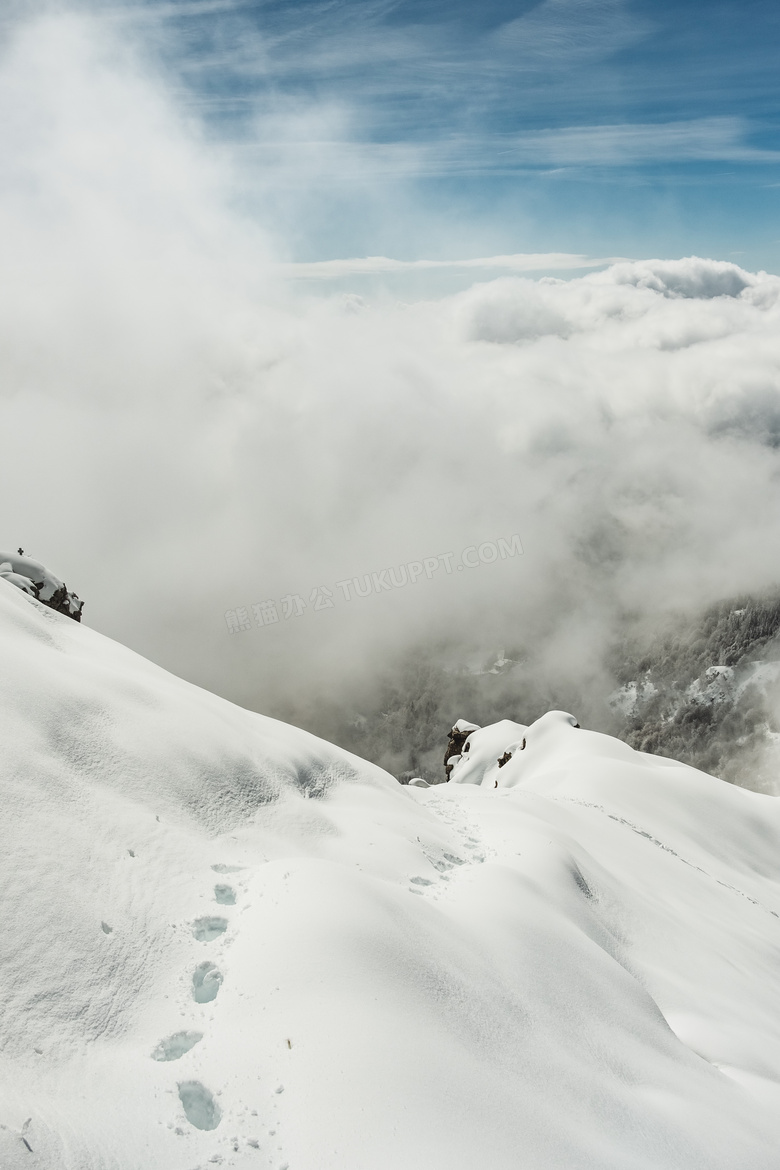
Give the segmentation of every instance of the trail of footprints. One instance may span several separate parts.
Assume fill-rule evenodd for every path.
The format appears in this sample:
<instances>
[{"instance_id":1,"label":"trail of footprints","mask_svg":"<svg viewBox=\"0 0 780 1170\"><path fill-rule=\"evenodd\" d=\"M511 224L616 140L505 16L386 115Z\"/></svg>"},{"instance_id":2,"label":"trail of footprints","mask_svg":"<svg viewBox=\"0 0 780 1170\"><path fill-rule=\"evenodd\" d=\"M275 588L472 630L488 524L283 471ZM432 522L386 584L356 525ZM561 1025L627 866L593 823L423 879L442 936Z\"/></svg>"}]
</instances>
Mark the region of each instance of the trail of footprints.
<instances>
[{"instance_id":1,"label":"trail of footprints","mask_svg":"<svg viewBox=\"0 0 780 1170\"><path fill-rule=\"evenodd\" d=\"M427 859L439 875L437 879L415 876L410 878L410 891L420 894L425 893L437 897L442 882L446 882L457 867L467 864L478 864L487 860L486 852L463 810L448 801L431 800L429 807L459 835L462 856L444 851L434 854L426 853ZM207 1131L216 1129L222 1118L221 1110L211 1091L198 1080L184 1080L178 1083L178 1095L187 1121L198 1130ZM196 1004L207 1004L217 999L224 976L215 962L205 959L196 966L191 977L191 995ZM176 1032L160 1041L151 1055L154 1060L164 1062L179 1060L194 1048L205 1036L195 1029ZM194 938L205 945L227 932L228 919L222 915L207 915L195 919L190 926ZM214 885L214 898L218 905L227 907L236 905L236 892L226 881ZM219 875L239 872L243 867L216 864L211 867ZM247 1144L258 1149L257 1139L250 1139ZM234 1139L234 1150L239 1149ZM269 1137L276 1132L270 1129ZM282 1092L281 1085L275 1092ZM286 1170L286 1163L279 1168Z\"/></svg>"},{"instance_id":2,"label":"trail of footprints","mask_svg":"<svg viewBox=\"0 0 780 1170\"><path fill-rule=\"evenodd\" d=\"M222 1118L222 1111L210 1090L198 1080L190 1079L178 1082L178 1095L185 1116L190 1125L199 1130L208 1131L216 1129ZM223 982L223 975L216 963L207 958L196 966L191 977L191 994L195 1004L206 1004L215 1000ZM194 1048L204 1037L203 1032L192 1029L176 1032L160 1041L151 1054L153 1060L164 1062L179 1060ZM205 915L191 922L191 931L197 941L207 945L224 934L228 926L228 919L221 915ZM237 900L235 889L224 881L214 886L214 901L221 906L234 906ZM211 867L220 876L240 871L244 867L216 864ZM259 1148L257 1139L248 1139L248 1146ZM238 1151L237 1139L232 1139L233 1150ZM216 1156L210 1161L221 1162L223 1158ZM184 1133L178 1126L174 1132Z\"/></svg>"},{"instance_id":3,"label":"trail of footprints","mask_svg":"<svg viewBox=\"0 0 780 1170\"><path fill-rule=\"evenodd\" d=\"M470 864L481 864L487 860L488 851L479 838L465 811L451 800L444 798L432 798L427 802L430 809L455 831L460 839L459 856L443 850L435 854L423 850L425 857L438 873L438 877L413 876L409 880L411 893L428 894L436 900L457 867Z\"/></svg>"},{"instance_id":4,"label":"trail of footprints","mask_svg":"<svg viewBox=\"0 0 780 1170\"><path fill-rule=\"evenodd\" d=\"M185 1080L178 1083L178 1094L187 1121L198 1130L214 1130L221 1120L221 1110L213 1095L200 1081ZM224 977L214 962L206 960L196 966L191 979L191 995L196 1004L206 1004L216 999ZM173 1034L160 1041L152 1054L152 1059L165 1062L179 1060L203 1039L203 1033L195 1030L184 1030ZM191 926L193 936L199 942L208 943L220 937L228 928L228 919L220 915L209 915L195 919ZM236 905L236 893L227 883L218 883L214 888L215 901L221 905ZM241 868L215 864L211 869L220 874L237 871Z\"/></svg>"}]
</instances>

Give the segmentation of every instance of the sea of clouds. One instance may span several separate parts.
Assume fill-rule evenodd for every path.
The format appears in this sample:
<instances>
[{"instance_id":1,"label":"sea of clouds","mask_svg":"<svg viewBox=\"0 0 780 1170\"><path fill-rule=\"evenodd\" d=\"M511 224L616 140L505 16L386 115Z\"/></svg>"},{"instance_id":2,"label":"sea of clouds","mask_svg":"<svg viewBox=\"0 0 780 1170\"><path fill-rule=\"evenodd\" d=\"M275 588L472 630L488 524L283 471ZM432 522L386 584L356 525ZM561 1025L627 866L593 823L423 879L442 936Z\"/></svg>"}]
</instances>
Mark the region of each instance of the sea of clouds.
<instances>
[{"instance_id":1,"label":"sea of clouds","mask_svg":"<svg viewBox=\"0 0 780 1170\"><path fill-rule=\"evenodd\" d=\"M606 686L603 652L620 625L653 623L671 610L696 612L713 600L778 585L776 535L780 504L780 278L707 258L624 261L573 278L501 276L445 297L400 301L390 282L367 297L358 277L351 292L295 276L289 239L270 213L250 215L236 203L236 158L178 107L176 93L138 47L86 13L45 12L5 24L0 65L0 208L4 277L0 291L0 404L3 541L43 561L86 600L84 620L177 672L244 704L270 709L365 688L379 667L408 647L447 639L479 646L529 646L559 673ZM471 570L423 573L414 583L348 600L336 583L516 536L524 555L483 560ZM280 620L258 626L251 606L274 600ZM306 610L283 617L282 598L301 596ZM238 628L232 615L244 609L251 627ZM334 604L316 605L324 587Z\"/></svg>"}]
</instances>

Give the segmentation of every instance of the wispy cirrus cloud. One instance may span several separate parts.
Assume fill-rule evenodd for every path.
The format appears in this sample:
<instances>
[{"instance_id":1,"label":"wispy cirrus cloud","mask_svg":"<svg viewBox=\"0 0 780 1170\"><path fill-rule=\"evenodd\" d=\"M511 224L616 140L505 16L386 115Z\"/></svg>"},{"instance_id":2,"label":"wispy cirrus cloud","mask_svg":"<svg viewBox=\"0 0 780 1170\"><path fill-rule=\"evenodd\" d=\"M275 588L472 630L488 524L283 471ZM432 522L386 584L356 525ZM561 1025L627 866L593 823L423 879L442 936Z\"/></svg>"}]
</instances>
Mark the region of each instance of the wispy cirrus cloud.
<instances>
[{"instance_id":1,"label":"wispy cirrus cloud","mask_svg":"<svg viewBox=\"0 0 780 1170\"><path fill-rule=\"evenodd\" d=\"M508 163L535 165L621 166L660 162L714 161L735 161L757 163L780 163L780 151L754 147L749 142L749 125L740 117L718 116L713 117L658 123L646 123L567 126L507 137L500 152Z\"/></svg>"},{"instance_id":2,"label":"wispy cirrus cloud","mask_svg":"<svg viewBox=\"0 0 780 1170\"><path fill-rule=\"evenodd\" d=\"M652 29L654 23L622 0L591 0L585 4L580 0L544 0L528 11L503 23L486 38L487 45L526 67L558 68L563 60L569 67L602 60L620 50L640 42Z\"/></svg>"},{"instance_id":3,"label":"wispy cirrus cloud","mask_svg":"<svg viewBox=\"0 0 780 1170\"><path fill-rule=\"evenodd\" d=\"M752 207L740 223L759 235L759 220L775 214L769 206L754 207L757 185L776 179L780 154L766 111L776 106L777 78L775 55L780 14L764 3L747 22L733 0L714 8L693 0L684 15L650 0L485 0L478 6L454 0L200 0L21 0L6 0L0 27L28 19L29 10L77 12L97 35L120 41L162 83L205 140L231 159L235 201L287 240L281 252L299 256L487 255L520 251L640 252L685 248L723 255L746 242L735 238L735 199ZM725 163L732 174L713 185L713 167ZM704 201L713 206L713 227L701 210ZM772 265L774 253L754 262ZM618 223L626 235L613 239Z\"/></svg>"},{"instance_id":4,"label":"wispy cirrus cloud","mask_svg":"<svg viewBox=\"0 0 780 1170\"><path fill-rule=\"evenodd\" d=\"M241 165L260 171L271 169L282 183L311 182L315 176L322 181L368 180L371 176L400 180L436 176L542 173L548 176L568 168L634 168L720 162L760 165L780 164L780 151L754 146L750 141L750 128L743 118L726 116L667 122L566 126L517 134L453 136L446 140L381 142L360 140L361 124L335 108L311 114L306 108L259 125L257 138L235 146Z\"/></svg>"}]
</instances>

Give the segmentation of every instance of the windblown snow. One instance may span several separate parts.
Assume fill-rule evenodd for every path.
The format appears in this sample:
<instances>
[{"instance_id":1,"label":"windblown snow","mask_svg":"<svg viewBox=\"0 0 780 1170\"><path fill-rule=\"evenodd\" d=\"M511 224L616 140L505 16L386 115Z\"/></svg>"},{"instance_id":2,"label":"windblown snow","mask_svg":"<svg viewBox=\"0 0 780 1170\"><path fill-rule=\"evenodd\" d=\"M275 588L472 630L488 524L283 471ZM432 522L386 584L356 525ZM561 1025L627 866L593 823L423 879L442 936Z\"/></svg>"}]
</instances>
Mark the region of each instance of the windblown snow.
<instances>
[{"instance_id":1,"label":"windblown snow","mask_svg":"<svg viewBox=\"0 0 780 1170\"><path fill-rule=\"evenodd\" d=\"M554 711L527 728L511 721L474 732L449 785L405 788L379 769L298 730L241 709L178 679L0 581L0 632L4 661L2 1022L0 1164L10 1170L207 1170L212 1166L298 1170L620 1170L776 1170L780 1145L780 807L777 802L575 726L573 717Z\"/></svg>"}]
</instances>

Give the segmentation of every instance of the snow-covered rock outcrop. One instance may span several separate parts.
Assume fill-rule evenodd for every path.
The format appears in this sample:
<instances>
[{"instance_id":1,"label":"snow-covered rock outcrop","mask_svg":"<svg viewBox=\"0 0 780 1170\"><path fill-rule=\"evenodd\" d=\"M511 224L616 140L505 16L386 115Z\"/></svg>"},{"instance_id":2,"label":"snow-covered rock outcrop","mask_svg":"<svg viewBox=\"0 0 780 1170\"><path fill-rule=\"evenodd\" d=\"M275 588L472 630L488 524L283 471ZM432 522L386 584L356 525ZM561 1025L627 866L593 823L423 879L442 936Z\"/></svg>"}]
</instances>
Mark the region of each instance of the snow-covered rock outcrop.
<instances>
[{"instance_id":1,"label":"snow-covered rock outcrop","mask_svg":"<svg viewBox=\"0 0 780 1170\"><path fill-rule=\"evenodd\" d=\"M461 745L461 753L450 761L450 771L447 778L453 783L483 785L495 788L499 770L505 766L507 754L510 758L514 752L523 748L527 726L508 720L503 720L482 729L461 719L458 723L471 730L465 732Z\"/></svg>"},{"instance_id":2,"label":"snow-covered rock outcrop","mask_svg":"<svg viewBox=\"0 0 780 1170\"><path fill-rule=\"evenodd\" d=\"M0 577L51 608L80 622L84 603L57 578L40 563L22 554L11 554L0 552Z\"/></svg>"},{"instance_id":3,"label":"snow-covered rock outcrop","mask_svg":"<svg viewBox=\"0 0 780 1170\"><path fill-rule=\"evenodd\" d=\"M313 736L241 709L167 674L119 645L36 604L0 580L0 637L4 715L0 868L5 946L1 949L0 1164L6 1170L192 1170L209 1166L303 1170L554 1170L776 1170L780 1135L780 803L573 726L574 718L554 712L531 724L478 729L452 773L464 782L413 788ZM495 761L515 745L500 771Z\"/></svg>"},{"instance_id":4,"label":"snow-covered rock outcrop","mask_svg":"<svg viewBox=\"0 0 780 1170\"><path fill-rule=\"evenodd\" d=\"M444 763L446 779L449 780L455 764L459 762L464 745L472 732L479 730L478 725L460 719L450 728L448 743L445 750Z\"/></svg>"}]
</instances>

